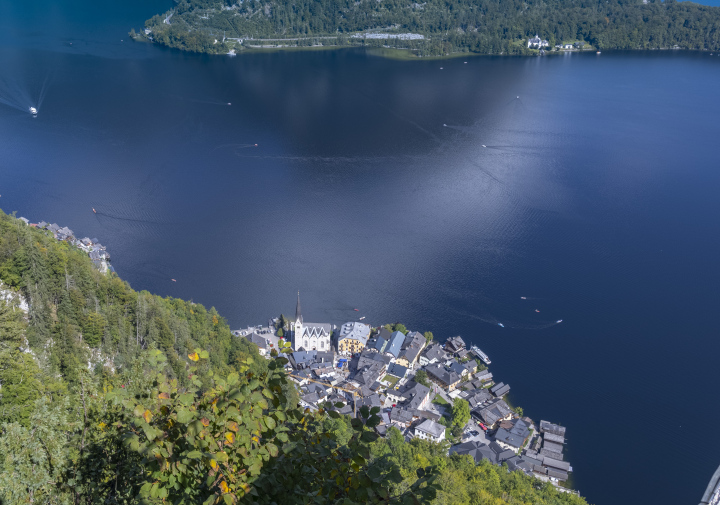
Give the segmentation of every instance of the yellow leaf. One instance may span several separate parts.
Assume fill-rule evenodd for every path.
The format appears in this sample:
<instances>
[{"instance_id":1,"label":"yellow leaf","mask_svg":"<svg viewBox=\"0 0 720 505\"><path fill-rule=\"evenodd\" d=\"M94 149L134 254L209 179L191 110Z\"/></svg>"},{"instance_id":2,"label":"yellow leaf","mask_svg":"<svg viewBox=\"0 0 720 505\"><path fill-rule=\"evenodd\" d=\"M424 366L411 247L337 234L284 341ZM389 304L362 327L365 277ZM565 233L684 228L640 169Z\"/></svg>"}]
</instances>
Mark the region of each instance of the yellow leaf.
<instances>
[{"instance_id":1,"label":"yellow leaf","mask_svg":"<svg viewBox=\"0 0 720 505\"><path fill-rule=\"evenodd\" d=\"M169 399L170 397L168 393L163 392L158 395L158 398L163 399Z\"/></svg>"},{"instance_id":2,"label":"yellow leaf","mask_svg":"<svg viewBox=\"0 0 720 505\"><path fill-rule=\"evenodd\" d=\"M212 469L216 469L218 465L217 466L217 461L213 459L210 460L210 465Z\"/></svg>"},{"instance_id":3,"label":"yellow leaf","mask_svg":"<svg viewBox=\"0 0 720 505\"><path fill-rule=\"evenodd\" d=\"M199 356L197 352L195 352L193 353L188 355L188 358L193 361L197 361L199 360Z\"/></svg>"},{"instance_id":4,"label":"yellow leaf","mask_svg":"<svg viewBox=\"0 0 720 505\"><path fill-rule=\"evenodd\" d=\"M103 422L99 423L98 427L102 430L107 425Z\"/></svg>"},{"instance_id":5,"label":"yellow leaf","mask_svg":"<svg viewBox=\"0 0 720 505\"><path fill-rule=\"evenodd\" d=\"M201 422L202 425L206 427L209 426L210 422L207 418L202 418L200 422Z\"/></svg>"},{"instance_id":6,"label":"yellow leaf","mask_svg":"<svg viewBox=\"0 0 720 505\"><path fill-rule=\"evenodd\" d=\"M221 491L225 494L225 493L229 493L229 488L226 482L224 481L225 480L221 481L219 486L220 486Z\"/></svg>"},{"instance_id":7,"label":"yellow leaf","mask_svg":"<svg viewBox=\"0 0 720 505\"><path fill-rule=\"evenodd\" d=\"M229 432L225 434L225 437L227 441L227 443L231 444L234 443L235 437L235 435L231 432Z\"/></svg>"},{"instance_id":8,"label":"yellow leaf","mask_svg":"<svg viewBox=\"0 0 720 505\"><path fill-rule=\"evenodd\" d=\"M239 429L239 427L237 423L233 421L228 423L226 425L228 429L234 432L237 432Z\"/></svg>"},{"instance_id":9,"label":"yellow leaf","mask_svg":"<svg viewBox=\"0 0 720 505\"><path fill-rule=\"evenodd\" d=\"M145 410L144 414L143 412L143 417L148 424L150 422L152 418L152 414L149 410Z\"/></svg>"}]
</instances>

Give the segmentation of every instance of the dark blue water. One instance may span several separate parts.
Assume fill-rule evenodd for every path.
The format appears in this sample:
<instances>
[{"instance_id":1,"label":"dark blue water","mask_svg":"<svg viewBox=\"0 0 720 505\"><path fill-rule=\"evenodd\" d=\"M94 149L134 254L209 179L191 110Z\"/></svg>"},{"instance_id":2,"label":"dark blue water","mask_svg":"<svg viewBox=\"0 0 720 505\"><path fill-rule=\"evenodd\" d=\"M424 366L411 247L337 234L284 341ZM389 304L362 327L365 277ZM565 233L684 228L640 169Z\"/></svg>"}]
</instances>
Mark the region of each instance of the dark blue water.
<instances>
[{"instance_id":1,"label":"dark blue water","mask_svg":"<svg viewBox=\"0 0 720 505\"><path fill-rule=\"evenodd\" d=\"M720 416L718 315L720 272L718 137L720 57L703 54L658 52L527 58L478 58L417 62L396 62L353 51L245 55L235 58L188 55L127 41L127 31L171 2L94 3L78 0L59 6L0 5L0 207L35 220L50 220L103 241L112 253L114 267L134 288L215 305L234 327L266 321L269 316L293 312L296 291L301 289L305 319L340 323L363 315L373 324L401 321L413 329L433 331L438 338L461 334L490 354L495 375L512 386L511 400L532 417L566 424L576 487L594 504L676 504L697 502L720 459L720 435L712 426ZM36 120L23 110L44 95Z\"/></svg>"}]
</instances>

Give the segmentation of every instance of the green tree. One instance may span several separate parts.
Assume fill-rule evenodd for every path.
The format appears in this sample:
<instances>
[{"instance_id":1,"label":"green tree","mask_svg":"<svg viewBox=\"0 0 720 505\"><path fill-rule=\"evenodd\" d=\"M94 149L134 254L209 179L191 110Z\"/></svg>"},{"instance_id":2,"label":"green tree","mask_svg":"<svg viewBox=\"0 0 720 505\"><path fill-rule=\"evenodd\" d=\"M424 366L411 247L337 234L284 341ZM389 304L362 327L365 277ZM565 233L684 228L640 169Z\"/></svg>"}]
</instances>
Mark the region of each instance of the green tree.
<instances>
[{"instance_id":1,"label":"green tree","mask_svg":"<svg viewBox=\"0 0 720 505\"><path fill-rule=\"evenodd\" d=\"M426 340L426 343L429 345L432 341L434 337L433 333L429 331L428 331L423 334Z\"/></svg>"},{"instance_id":2,"label":"green tree","mask_svg":"<svg viewBox=\"0 0 720 505\"><path fill-rule=\"evenodd\" d=\"M431 387L429 382L427 373L424 369L419 369L415 374L414 378L416 382L423 385L427 387Z\"/></svg>"},{"instance_id":3,"label":"green tree","mask_svg":"<svg viewBox=\"0 0 720 505\"><path fill-rule=\"evenodd\" d=\"M469 403L465 400L461 398L456 398L453 403L452 412L452 421L454 425L463 428L471 418Z\"/></svg>"}]
</instances>

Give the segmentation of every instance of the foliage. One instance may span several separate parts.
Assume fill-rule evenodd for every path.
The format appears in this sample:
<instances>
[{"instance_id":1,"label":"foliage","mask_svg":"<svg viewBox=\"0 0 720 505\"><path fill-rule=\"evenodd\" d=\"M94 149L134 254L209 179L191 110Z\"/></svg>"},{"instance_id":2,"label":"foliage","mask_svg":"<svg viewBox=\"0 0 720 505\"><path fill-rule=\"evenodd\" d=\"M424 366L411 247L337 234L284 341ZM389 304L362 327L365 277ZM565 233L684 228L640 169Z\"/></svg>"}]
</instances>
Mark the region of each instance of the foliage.
<instances>
[{"instance_id":1,"label":"foliage","mask_svg":"<svg viewBox=\"0 0 720 505\"><path fill-rule=\"evenodd\" d=\"M464 427L470 419L470 410L469 403L465 400L461 398L456 398L453 403L452 414L452 421L454 426Z\"/></svg>"},{"instance_id":2,"label":"foliage","mask_svg":"<svg viewBox=\"0 0 720 505\"><path fill-rule=\"evenodd\" d=\"M423 385L427 387L431 387L428 378L426 370L420 369L415 374L414 378L416 382Z\"/></svg>"},{"instance_id":3,"label":"foliage","mask_svg":"<svg viewBox=\"0 0 720 505\"><path fill-rule=\"evenodd\" d=\"M261 38L290 39L287 43L300 46L316 44L378 46L409 48L421 55L441 55L457 52L470 52L486 54L522 54L531 52L527 47L527 39L537 34L554 45L563 42L584 41L600 49L638 49L679 47L689 49L720 50L720 9L689 2L651 0L646 4L640 1L564 0L527 1L517 0L430 0L421 4L407 0L246 0L180 0L167 24L163 21L170 13L150 19L146 24L157 42L185 50L214 53L227 52L231 43L224 36L245 40L247 44L262 44ZM415 33L425 36L425 40L373 39L351 38L351 34L368 32Z\"/></svg>"},{"instance_id":4,"label":"foliage","mask_svg":"<svg viewBox=\"0 0 720 505\"><path fill-rule=\"evenodd\" d=\"M428 345L433 341L434 337L433 333L429 331L425 331L423 335L425 337L427 345Z\"/></svg>"}]
</instances>

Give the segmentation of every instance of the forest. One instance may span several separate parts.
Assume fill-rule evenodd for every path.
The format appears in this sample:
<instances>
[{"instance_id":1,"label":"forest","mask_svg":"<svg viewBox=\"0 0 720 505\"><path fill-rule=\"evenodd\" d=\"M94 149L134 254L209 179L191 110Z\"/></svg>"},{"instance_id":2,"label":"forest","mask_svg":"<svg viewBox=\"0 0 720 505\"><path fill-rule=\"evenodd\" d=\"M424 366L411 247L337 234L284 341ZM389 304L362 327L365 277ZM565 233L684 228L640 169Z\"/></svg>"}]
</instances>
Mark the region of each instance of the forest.
<instances>
[{"instance_id":1,"label":"forest","mask_svg":"<svg viewBox=\"0 0 720 505\"><path fill-rule=\"evenodd\" d=\"M187 51L221 53L264 44L280 44L284 38L287 45L385 46L409 49L419 56L435 56L463 52L483 54L530 54L526 40L536 34L549 41L551 49L556 44L583 41L598 49L640 49L673 48L696 50L720 50L720 7L711 7L689 2L649 0L647 4L640 0L430 0L420 3L408 0L180 0L172 11L149 19L146 26L155 42ZM393 34L413 33L425 36L424 40L375 39L356 38L351 35L368 32Z\"/></svg>"},{"instance_id":2,"label":"forest","mask_svg":"<svg viewBox=\"0 0 720 505\"><path fill-rule=\"evenodd\" d=\"M114 274L101 274L81 251L0 211L0 290L20 294L30 305L27 314L15 302L0 298L0 501L3 505L30 504L346 504L385 503L582 505L585 500L508 468L476 463L467 456L447 456L447 446L419 440L407 442L398 430L392 430L381 440L372 429L380 422L377 409L361 408L355 420L340 415L331 404L316 412L299 409L297 391L284 372L285 357L263 358L247 339L233 336L226 321L216 311L195 303L137 292Z\"/></svg>"}]
</instances>

